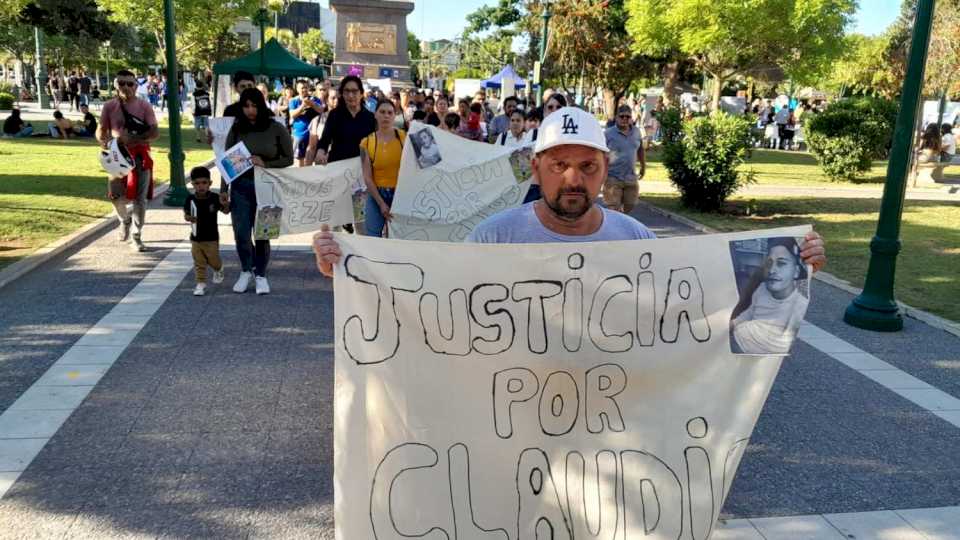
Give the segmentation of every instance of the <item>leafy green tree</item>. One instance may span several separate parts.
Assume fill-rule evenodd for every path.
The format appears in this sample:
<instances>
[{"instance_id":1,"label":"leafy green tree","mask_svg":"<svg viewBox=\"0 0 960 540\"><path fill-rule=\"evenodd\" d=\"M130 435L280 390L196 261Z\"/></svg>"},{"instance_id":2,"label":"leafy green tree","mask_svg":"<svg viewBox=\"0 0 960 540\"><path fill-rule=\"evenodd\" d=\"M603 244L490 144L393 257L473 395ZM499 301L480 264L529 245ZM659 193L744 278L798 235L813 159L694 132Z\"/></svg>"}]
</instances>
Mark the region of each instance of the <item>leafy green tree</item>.
<instances>
[{"instance_id":1,"label":"leafy green tree","mask_svg":"<svg viewBox=\"0 0 960 540\"><path fill-rule=\"evenodd\" d=\"M898 80L888 61L887 54L889 42L889 37L885 35L875 36L865 36L858 34L852 34L845 37L845 52L836 62L819 86L839 94L870 95L892 98L899 93L903 79Z\"/></svg>"},{"instance_id":2,"label":"leafy green tree","mask_svg":"<svg viewBox=\"0 0 960 540\"><path fill-rule=\"evenodd\" d=\"M228 2L220 0L176 0L175 5L175 21L177 37L176 43L178 56L205 46L222 35L241 17L253 14L259 6L258 0L235 0ZM162 2L155 0L96 0L97 4L108 13L112 21L130 25L148 32L155 37L161 57L165 59L166 45L164 34L164 19ZM209 58L205 62L212 64Z\"/></svg>"},{"instance_id":3,"label":"leafy green tree","mask_svg":"<svg viewBox=\"0 0 960 540\"><path fill-rule=\"evenodd\" d=\"M665 55L678 51L692 60L713 79L713 106L718 109L721 90L726 82L735 77L749 75L759 68L780 67L790 79L800 83L816 80L842 51L844 28L849 23L857 5L856 0L718 0L708 2L698 0L625 0L629 16L627 29L634 42L634 52L654 55Z\"/></svg>"},{"instance_id":4,"label":"leafy green tree","mask_svg":"<svg viewBox=\"0 0 960 540\"><path fill-rule=\"evenodd\" d=\"M563 87L572 88L581 76L587 84L604 88L604 99L607 116L612 118L616 105L634 81L652 76L656 71L656 58L635 51L626 27L628 16L624 0L559 0L551 5L553 16L550 21L547 52L550 77L561 81ZM531 17L538 17L541 11L531 11Z\"/></svg>"},{"instance_id":5,"label":"leafy green tree","mask_svg":"<svg viewBox=\"0 0 960 540\"><path fill-rule=\"evenodd\" d=\"M311 28L306 32L301 34L298 38L301 56L312 62L316 58L320 58L323 63L328 64L332 62L333 58L333 44L325 39L321 30L316 28Z\"/></svg>"}]
</instances>

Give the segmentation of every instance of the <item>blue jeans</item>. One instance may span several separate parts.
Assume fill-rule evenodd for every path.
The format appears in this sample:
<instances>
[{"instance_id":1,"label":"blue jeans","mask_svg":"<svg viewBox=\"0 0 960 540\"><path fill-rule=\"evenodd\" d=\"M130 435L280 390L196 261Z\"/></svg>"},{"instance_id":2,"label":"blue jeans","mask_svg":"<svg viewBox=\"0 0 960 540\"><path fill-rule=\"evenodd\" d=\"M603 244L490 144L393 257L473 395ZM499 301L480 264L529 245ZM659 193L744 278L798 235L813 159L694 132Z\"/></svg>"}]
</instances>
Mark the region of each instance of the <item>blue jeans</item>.
<instances>
[{"instance_id":1,"label":"blue jeans","mask_svg":"<svg viewBox=\"0 0 960 540\"><path fill-rule=\"evenodd\" d=\"M257 276L265 277L270 255L270 240L259 240L253 241L253 231L257 210L257 202L253 178L239 178L230 185L230 205L233 231L242 271L247 272L252 272Z\"/></svg>"},{"instance_id":2,"label":"blue jeans","mask_svg":"<svg viewBox=\"0 0 960 540\"><path fill-rule=\"evenodd\" d=\"M365 205L365 225L368 236L382 237L386 222L374 197L368 194ZM380 195L388 207L392 205L395 189L391 188L377 188Z\"/></svg>"}]
</instances>

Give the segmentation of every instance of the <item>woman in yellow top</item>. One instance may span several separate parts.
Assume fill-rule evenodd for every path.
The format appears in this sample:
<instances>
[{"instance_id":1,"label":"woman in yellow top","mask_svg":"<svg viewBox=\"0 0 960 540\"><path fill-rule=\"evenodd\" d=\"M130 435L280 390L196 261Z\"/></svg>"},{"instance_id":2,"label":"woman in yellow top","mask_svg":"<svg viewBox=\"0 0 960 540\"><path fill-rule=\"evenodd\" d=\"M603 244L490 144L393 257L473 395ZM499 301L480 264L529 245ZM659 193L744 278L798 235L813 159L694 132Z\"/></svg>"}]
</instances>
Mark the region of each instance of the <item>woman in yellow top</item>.
<instances>
[{"instance_id":1,"label":"woman in yellow top","mask_svg":"<svg viewBox=\"0 0 960 540\"><path fill-rule=\"evenodd\" d=\"M360 141L363 174L368 194L365 206L365 224L368 236L383 236L386 223L391 220L390 209L397 184L404 140L406 135L404 131L394 127L394 121L397 113L395 104L388 100L379 100L376 106L375 113L378 129Z\"/></svg>"}]
</instances>

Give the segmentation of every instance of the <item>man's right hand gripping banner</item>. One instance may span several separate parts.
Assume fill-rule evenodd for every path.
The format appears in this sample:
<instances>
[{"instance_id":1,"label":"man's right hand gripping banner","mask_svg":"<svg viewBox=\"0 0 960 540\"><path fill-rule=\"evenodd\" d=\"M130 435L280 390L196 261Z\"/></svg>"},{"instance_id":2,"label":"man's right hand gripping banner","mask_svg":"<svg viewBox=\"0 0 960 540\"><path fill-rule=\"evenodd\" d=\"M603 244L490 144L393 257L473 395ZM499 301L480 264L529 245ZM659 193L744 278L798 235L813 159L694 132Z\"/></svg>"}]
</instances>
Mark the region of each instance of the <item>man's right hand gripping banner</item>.
<instances>
[{"instance_id":1,"label":"man's right hand gripping banner","mask_svg":"<svg viewBox=\"0 0 960 540\"><path fill-rule=\"evenodd\" d=\"M337 235L344 256L336 269L335 526L338 540L396 540L413 537L433 540L708 539L783 357L789 352L809 302L809 270L799 258L799 246L808 227L769 231L642 241L522 245L446 244Z\"/></svg>"}]
</instances>

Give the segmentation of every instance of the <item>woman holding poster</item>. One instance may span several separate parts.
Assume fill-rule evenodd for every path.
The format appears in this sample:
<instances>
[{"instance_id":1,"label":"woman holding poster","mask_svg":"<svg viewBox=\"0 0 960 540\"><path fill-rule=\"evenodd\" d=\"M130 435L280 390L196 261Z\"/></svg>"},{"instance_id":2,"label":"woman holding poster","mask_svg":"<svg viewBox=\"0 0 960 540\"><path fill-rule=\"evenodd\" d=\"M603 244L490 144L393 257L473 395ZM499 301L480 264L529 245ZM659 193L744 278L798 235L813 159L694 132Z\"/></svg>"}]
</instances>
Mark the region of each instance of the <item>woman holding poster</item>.
<instances>
[{"instance_id":1,"label":"woman holding poster","mask_svg":"<svg viewBox=\"0 0 960 540\"><path fill-rule=\"evenodd\" d=\"M235 293L244 293L249 287L251 278L255 276L255 288L258 295L269 294L270 290L266 275L270 252L270 240L253 240L253 232L258 208L254 180L254 169L250 168L229 184L221 183L221 194L227 193L232 219L236 247L242 270L233 288ZM238 103L242 111L228 133L226 146L230 148L242 142L248 151L255 166L269 168L284 168L293 164L293 151L291 138L285 127L273 119L273 112L269 109L261 92L255 88L247 88L241 94Z\"/></svg>"},{"instance_id":2,"label":"woman holding poster","mask_svg":"<svg viewBox=\"0 0 960 540\"><path fill-rule=\"evenodd\" d=\"M394 122L398 112L393 102L379 99L375 109L378 130L362 139L359 145L364 179L367 191L367 197L365 207L365 223L368 236L384 236L386 224L391 218L390 210L398 180L403 145L406 135L404 131L394 127Z\"/></svg>"}]
</instances>

